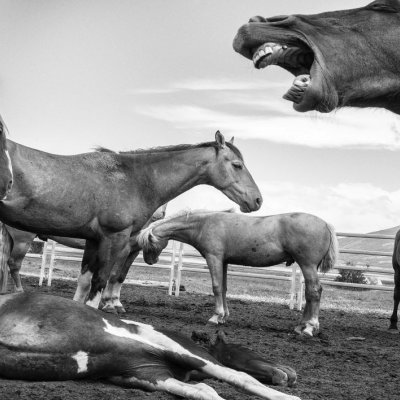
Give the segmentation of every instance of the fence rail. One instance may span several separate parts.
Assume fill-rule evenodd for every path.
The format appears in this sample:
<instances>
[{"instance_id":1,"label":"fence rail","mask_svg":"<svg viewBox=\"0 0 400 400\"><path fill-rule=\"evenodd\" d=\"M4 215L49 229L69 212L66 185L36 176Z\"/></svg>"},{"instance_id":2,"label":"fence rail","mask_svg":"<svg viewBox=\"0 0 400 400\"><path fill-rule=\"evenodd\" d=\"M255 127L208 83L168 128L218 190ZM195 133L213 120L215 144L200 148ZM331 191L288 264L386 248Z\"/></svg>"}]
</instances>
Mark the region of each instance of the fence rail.
<instances>
[{"instance_id":1,"label":"fence rail","mask_svg":"<svg viewBox=\"0 0 400 400\"><path fill-rule=\"evenodd\" d=\"M161 262L150 267L139 258L135 262L135 266L165 269L170 270L168 288L169 295L179 296L182 273L208 273L208 267L202 256L193 248L182 243L173 242L161 253L160 258ZM277 266L265 268L229 265L228 276L287 281L291 282L289 306L301 310L303 301L304 285L304 279L297 264L293 264L291 271L282 266ZM29 257L41 257L42 261L39 282L41 286L47 274L47 285L51 285L55 260L81 261L83 251L59 245L52 241L44 242L43 255L27 253ZM370 285L334 281L334 277L338 275L331 272L326 274L319 273L321 285L337 286L392 291L394 286L384 285ZM365 272L370 275L387 276L393 275L393 270L389 268L376 267L357 265L347 265L337 264L334 269L353 270ZM391 257L393 252L387 252L340 248L339 253L343 254L366 255L385 257ZM364 234L337 232L338 237L360 238L394 240L395 235Z\"/></svg>"}]
</instances>

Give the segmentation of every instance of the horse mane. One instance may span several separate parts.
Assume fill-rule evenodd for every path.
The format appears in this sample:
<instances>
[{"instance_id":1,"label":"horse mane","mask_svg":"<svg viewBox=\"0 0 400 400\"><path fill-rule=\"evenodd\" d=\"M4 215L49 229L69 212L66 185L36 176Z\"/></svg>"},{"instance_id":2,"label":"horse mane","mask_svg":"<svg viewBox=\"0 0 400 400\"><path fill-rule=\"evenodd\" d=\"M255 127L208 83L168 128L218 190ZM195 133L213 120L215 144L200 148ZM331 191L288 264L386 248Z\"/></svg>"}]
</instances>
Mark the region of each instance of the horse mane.
<instances>
[{"instance_id":1,"label":"horse mane","mask_svg":"<svg viewBox=\"0 0 400 400\"><path fill-rule=\"evenodd\" d=\"M172 152L200 148L214 148L218 154L219 148L218 144L214 141L209 142L204 142L196 144L184 144L154 147L146 149L138 149L127 151L122 151L116 152L107 148L100 146L96 147L95 151L99 152L103 152L119 154L126 154L130 155L137 154L160 153L165 152ZM230 142L225 142L225 145L238 157L243 161L243 157L239 149Z\"/></svg>"}]
</instances>

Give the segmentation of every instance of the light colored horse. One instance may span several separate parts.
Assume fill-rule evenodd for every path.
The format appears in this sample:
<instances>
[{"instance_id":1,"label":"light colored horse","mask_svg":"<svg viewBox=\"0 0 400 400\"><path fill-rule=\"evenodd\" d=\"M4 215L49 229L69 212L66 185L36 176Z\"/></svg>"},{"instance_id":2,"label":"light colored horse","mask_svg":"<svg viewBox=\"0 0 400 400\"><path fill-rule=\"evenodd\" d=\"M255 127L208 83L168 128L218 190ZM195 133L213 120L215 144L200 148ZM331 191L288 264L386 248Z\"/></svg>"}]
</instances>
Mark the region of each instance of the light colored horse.
<instances>
[{"instance_id":1,"label":"light colored horse","mask_svg":"<svg viewBox=\"0 0 400 400\"><path fill-rule=\"evenodd\" d=\"M74 300L84 302L93 307L98 307L102 293L113 269L125 264L133 251L131 237L141 229L158 207L195 186L202 184L214 186L239 205L243 211L250 212L260 209L262 201L260 192L251 175L245 166L241 152L230 142L225 142L224 136L218 131L214 141L191 145L176 145L124 153L104 152L95 152L70 156L63 156L47 153L20 145L11 141L7 143L14 172L14 185L6 200L0 201L0 218L4 223L19 229L46 235L64 236L86 239L81 271Z\"/></svg>"},{"instance_id":2,"label":"light colored horse","mask_svg":"<svg viewBox=\"0 0 400 400\"><path fill-rule=\"evenodd\" d=\"M297 333L303 333L311 336L320 329L318 319L322 287L319 281L317 270L325 272L334 266L337 255L337 239L333 227L314 215L302 213L292 213L261 217L251 217L231 212L213 212L203 211L184 212L152 224L138 234L138 242L143 249L144 260L150 264L157 262L159 255L170 239L181 241L195 247L206 260L211 274L215 303L215 315L208 321L216 324L225 322L229 315L226 298L227 284L227 268L229 263L250 266L263 267L275 265L285 262L289 265L297 261L305 278L305 291L306 303L302 319L295 329Z\"/></svg>"},{"instance_id":3,"label":"light colored horse","mask_svg":"<svg viewBox=\"0 0 400 400\"><path fill-rule=\"evenodd\" d=\"M6 126L0 115L0 201L5 200L12 187L13 183L13 173L12 166L9 154L7 147L6 133Z\"/></svg>"}]
</instances>

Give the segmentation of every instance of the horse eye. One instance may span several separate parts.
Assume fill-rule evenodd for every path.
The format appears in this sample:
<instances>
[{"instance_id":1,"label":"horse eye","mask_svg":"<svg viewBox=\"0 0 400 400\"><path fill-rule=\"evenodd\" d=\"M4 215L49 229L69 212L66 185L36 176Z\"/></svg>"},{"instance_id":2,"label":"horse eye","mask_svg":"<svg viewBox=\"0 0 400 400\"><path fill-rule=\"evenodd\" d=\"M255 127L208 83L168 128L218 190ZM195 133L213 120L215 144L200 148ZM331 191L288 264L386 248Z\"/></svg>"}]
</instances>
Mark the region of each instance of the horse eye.
<instances>
[{"instance_id":1,"label":"horse eye","mask_svg":"<svg viewBox=\"0 0 400 400\"><path fill-rule=\"evenodd\" d=\"M241 169L239 170L243 169L243 164L240 162L232 162L233 167L236 169Z\"/></svg>"}]
</instances>

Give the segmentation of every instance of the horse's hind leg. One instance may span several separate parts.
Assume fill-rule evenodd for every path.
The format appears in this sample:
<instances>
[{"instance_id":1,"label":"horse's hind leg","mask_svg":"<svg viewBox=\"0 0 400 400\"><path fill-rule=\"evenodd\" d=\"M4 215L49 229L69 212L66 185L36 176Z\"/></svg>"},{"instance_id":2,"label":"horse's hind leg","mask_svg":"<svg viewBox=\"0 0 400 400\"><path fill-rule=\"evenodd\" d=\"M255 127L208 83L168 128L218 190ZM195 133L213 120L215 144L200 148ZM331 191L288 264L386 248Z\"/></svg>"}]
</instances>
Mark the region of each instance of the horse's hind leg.
<instances>
[{"instance_id":1,"label":"horse's hind leg","mask_svg":"<svg viewBox=\"0 0 400 400\"><path fill-rule=\"evenodd\" d=\"M319 316L320 300L322 291L322 287L319 281L317 270L317 265L306 265L300 265L305 281L305 292L306 304L304 309L302 318L299 325L295 329L295 333L304 334L309 336L313 336L313 334L318 332L319 328L319 322L318 318Z\"/></svg>"},{"instance_id":2,"label":"horse's hind leg","mask_svg":"<svg viewBox=\"0 0 400 400\"><path fill-rule=\"evenodd\" d=\"M223 263L221 259L213 255L207 255L206 259L209 269L211 275L213 292L215 301L215 309L214 314L208 321L208 323L217 325L220 323L224 323L224 317L225 317L223 301Z\"/></svg>"},{"instance_id":3,"label":"horse's hind leg","mask_svg":"<svg viewBox=\"0 0 400 400\"><path fill-rule=\"evenodd\" d=\"M394 281L395 285L394 290L394 295L393 297L394 301L393 312L390 319L390 325L389 329L393 329L398 330L397 325L398 319L397 315L399 302L400 302L400 265L396 262L398 261L393 260L394 274Z\"/></svg>"},{"instance_id":4,"label":"horse's hind leg","mask_svg":"<svg viewBox=\"0 0 400 400\"><path fill-rule=\"evenodd\" d=\"M138 256L139 252L135 250L130 253L124 263L119 266L113 270L105 290L104 290L102 298L105 304L102 310L108 312L112 312L125 313L126 311L123 306L120 300L120 293L122 285L125 280L128 273L131 265L136 258Z\"/></svg>"},{"instance_id":5,"label":"horse's hind leg","mask_svg":"<svg viewBox=\"0 0 400 400\"><path fill-rule=\"evenodd\" d=\"M11 276L15 284L15 290L18 292L23 292L23 289L21 281L20 272L23 260L25 256L28 251L31 244L35 236L33 233L31 238L23 240L19 240L11 236L13 241L12 249L8 260L8 264Z\"/></svg>"},{"instance_id":6,"label":"horse's hind leg","mask_svg":"<svg viewBox=\"0 0 400 400\"><path fill-rule=\"evenodd\" d=\"M230 314L228 306L226 297L227 291L227 276L228 264L224 263L223 266L223 275L222 294L223 303L224 313L224 322L226 322L229 317Z\"/></svg>"}]
</instances>

